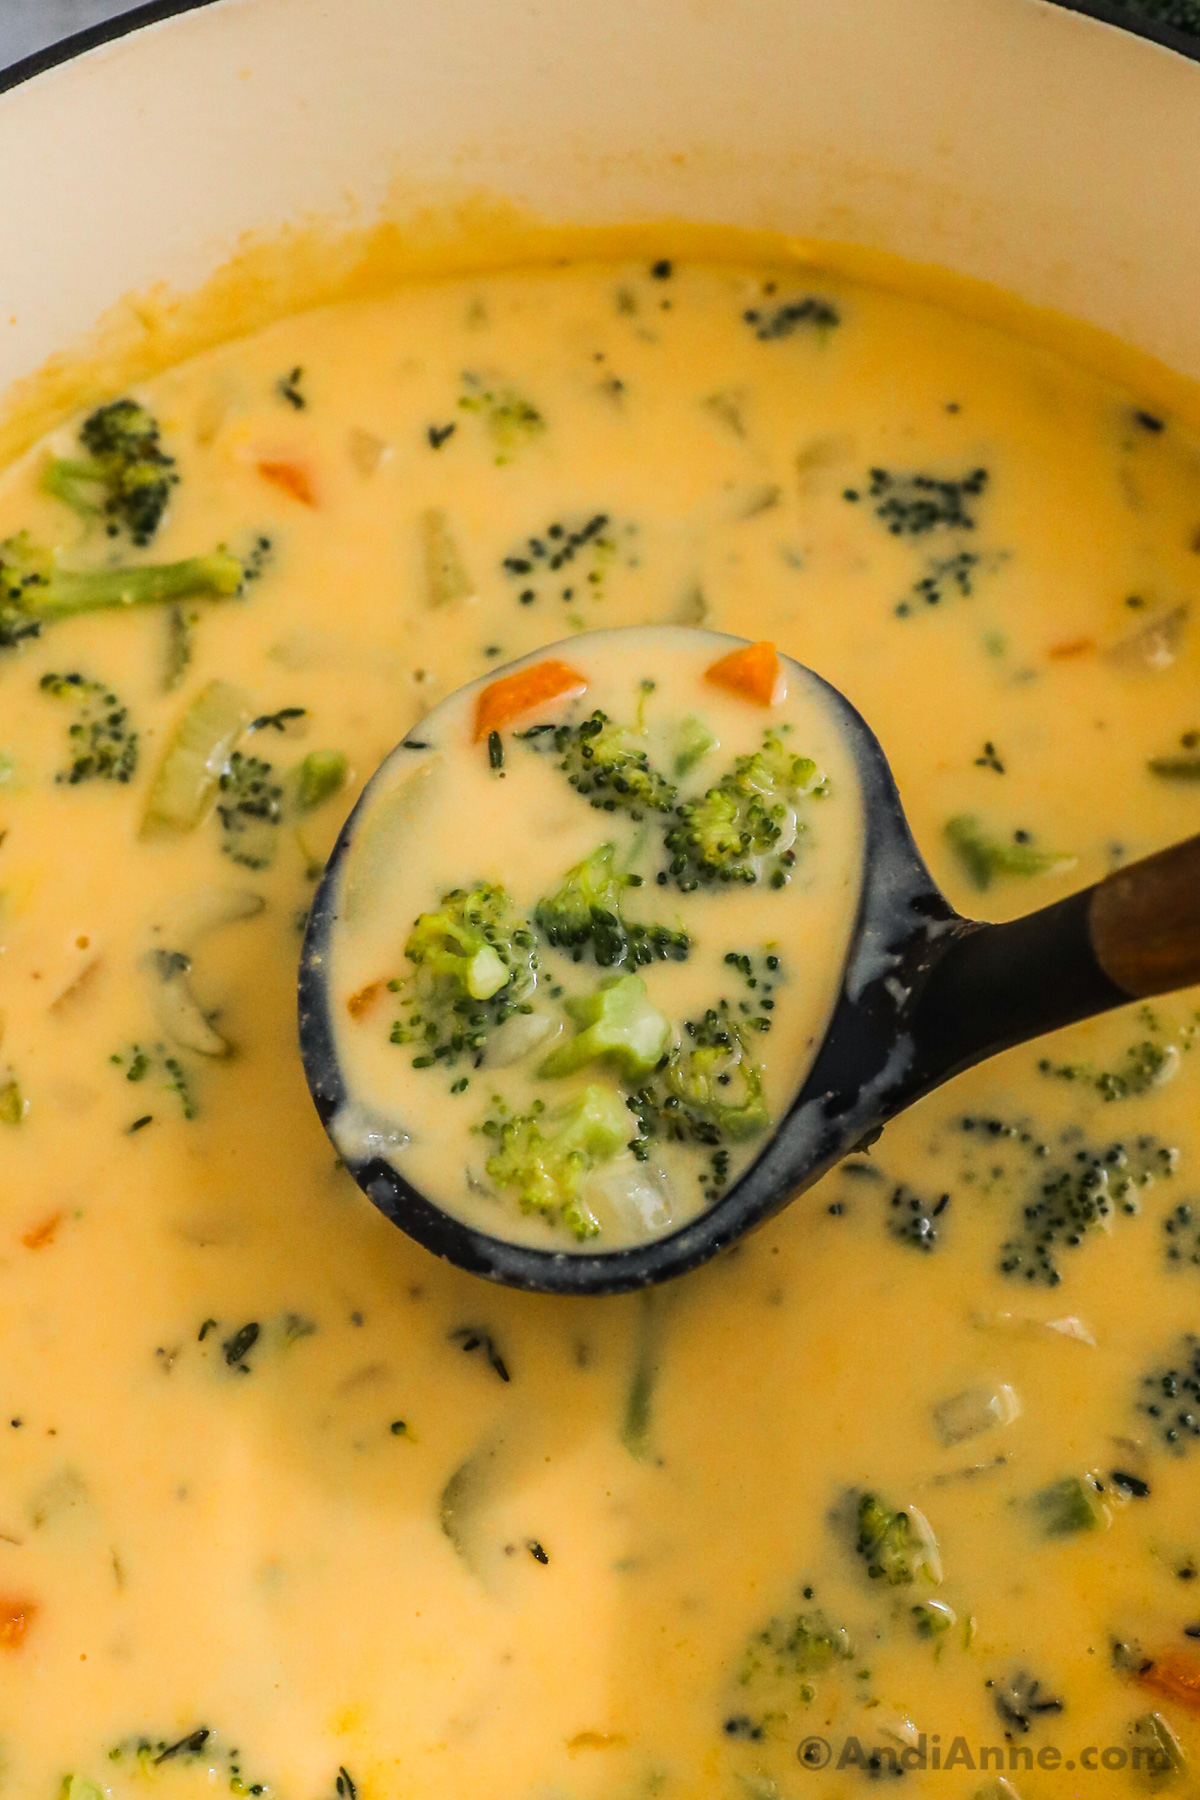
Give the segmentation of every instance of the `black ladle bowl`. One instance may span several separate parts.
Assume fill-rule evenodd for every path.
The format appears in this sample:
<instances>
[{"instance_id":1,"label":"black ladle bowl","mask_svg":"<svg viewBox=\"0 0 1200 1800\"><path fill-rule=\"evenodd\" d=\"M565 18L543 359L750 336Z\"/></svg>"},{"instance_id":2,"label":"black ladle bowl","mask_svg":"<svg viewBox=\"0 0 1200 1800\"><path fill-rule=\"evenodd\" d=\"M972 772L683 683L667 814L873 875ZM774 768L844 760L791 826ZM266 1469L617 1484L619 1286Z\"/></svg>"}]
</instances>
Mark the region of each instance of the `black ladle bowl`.
<instances>
[{"instance_id":1,"label":"black ladle bowl","mask_svg":"<svg viewBox=\"0 0 1200 1800\"><path fill-rule=\"evenodd\" d=\"M719 1200L680 1228L642 1244L601 1252L543 1250L484 1234L432 1203L379 1154L344 1159L354 1179L378 1209L425 1248L469 1272L512 1287L575 1296L620 1293L649 1286L695 1269L785 1206L914 1101L972 1065L1016 1044L1130 1001L1200 982L1200 835L1035 913L1001 925L979 923L956 913L932 878L913 840L888 763L871 729L839 691L805 669L826 693L855 756L863 802L864 866L857 915L828 1029L803 1086L754 1161ZM316 1109L327 1130L350 1098L337 1056L328 979L330 943L337 925L341 862L372 799L370 782L338 838L310 911L299 971L299 1035L304 1068Z\"/></svg>"}]
</instances>

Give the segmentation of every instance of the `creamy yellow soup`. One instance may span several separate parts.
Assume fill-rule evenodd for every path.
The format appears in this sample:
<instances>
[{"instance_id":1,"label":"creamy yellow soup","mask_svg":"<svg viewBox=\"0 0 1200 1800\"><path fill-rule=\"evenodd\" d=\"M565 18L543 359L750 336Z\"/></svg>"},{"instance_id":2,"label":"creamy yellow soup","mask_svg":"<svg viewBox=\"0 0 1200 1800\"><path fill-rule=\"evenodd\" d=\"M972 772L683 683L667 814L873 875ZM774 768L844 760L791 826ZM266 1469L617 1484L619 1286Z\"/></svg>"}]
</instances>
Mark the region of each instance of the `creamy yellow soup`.
<instances>
[{"instance_id":1,"label":"creamy yellow soup","mask_svg":"<svg viewBox=\"0 0 1200 1800\"><path fill-rule=\"evenodd\" d=\"M864 821L854 754L829 691L767 643L749 647L694 628L645 628L593 634L452 695L388 758L361 805L305 953L331 1033L344 1092L329 1131L351 1167L377 1154L436 1204L482 1232L545 1249L615 1250L677 1230L721 1196L769 1139L813 1064L838 993L861 888Z\"/></svg>"},{"instance_id":2,"label":"creamy yellow soup","mask_svg":"<svg viewBox=\"0 0 1200 1800\"><path fill-rule=\"evenodd\" d=\"M1113 381L944 306L790 265L589 264L415 283L388 298L294 316L157 377L138 395L162 430L141 496L99 481L73 418L0 483L7 593L0 675L1 1008L0 1790L26 1800L255 1791L289 1800L853 1798L875 1777L921 1795L1125 1796L1147 1791L1149 1758L1195 1763L1200 1573L1196 1432L1200 1219L1194 995L1114 1014L980 1067L916 1108L732 1254L650 1297L575 1303L489 1288L426 1256L369 1205L340 1166L310 1103L296 1050L296 963L315 880L359 786L440 697L514 658L598 625L695 623L777 645L840 687L880 734L923 852L957 906L996 919L1035 907L1191 830L1197 821L1200 444L1187 424ZM66 570L213 557L185 599L37 624L62 584L35 546L55 547ZM532 548L601 519L565 569Z\"/></svg>"}]
</instances>

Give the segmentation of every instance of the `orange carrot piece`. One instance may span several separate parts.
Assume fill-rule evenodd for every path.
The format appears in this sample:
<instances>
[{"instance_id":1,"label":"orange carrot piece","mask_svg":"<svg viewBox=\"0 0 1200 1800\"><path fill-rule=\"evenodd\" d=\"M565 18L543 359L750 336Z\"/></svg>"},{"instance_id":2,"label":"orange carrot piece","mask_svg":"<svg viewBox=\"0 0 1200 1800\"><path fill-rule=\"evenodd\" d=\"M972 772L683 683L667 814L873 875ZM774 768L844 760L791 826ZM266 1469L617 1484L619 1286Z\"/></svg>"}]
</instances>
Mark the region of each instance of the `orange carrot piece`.
<instances>
[{"instance_id":1,"label":"orange carrot piece","mask_svg":"<svg viewBox=\"0 0 1200 1800\"><path fill-rule=\"evenodd\" d=\"M267 460L258 462L258 472L263 479L280 489L302 504L311 507L316 507L316 497L306 470L299 465L287 462Z\"/></svg>"},{"instance_id":2,"label":"orange carrot piece","mask_svg":"<svg viewBox=\"0 0 1200 1800\"><path fill-rule=\"evenodd\" d=\"M1089 653L1096 648L1095 640L1091 638L1079 638L1061 643L1050 647L1048 654L1051 659L1060 660L1072 658Z\"/></svg>"},{"instance_id":3,"label":"orange carrot piece","mask_svg":"<svg viewBox=\"0 0 1200 1800\"><path fill-rule=\"evenodd\" d=\"M34 1603L0 1599L0 1649L19 1650L37 1609Z\"/></svg>"},{"instance_id":4,"label":"orange carrot piece","mask_svg":"<svg viewBox=\"0 0 1200 1800\"><path fill-rule=\"evenodd\" d=\"M714 663L704 672L707 680L761 706L772 706L780 672L779 661L775 645L767 641L762 641L733 652Z\"/></svg>"},{"instance_id":5,"label":"orange carrot piece","mask_svg":"<svg viewBox=\"0 0 1200 1800\"><path fill-rule=\"evenodd\" d=\"M585 692L587 684L585 678L562 662L552 659L518 671L491 684L480 693L477 703L474 738L477 743L522 715L554 699Z\"/></svg>"},{"instance_id":6,"label":"orange carrot piece","mask_svg":"<svg viewBox=\"0 0 1200 1800\"><path fill-rule=\"evenodd\" d=\"M22 1238L23 1245L30 1250L38 1250L50 1244L54 1238L63 1218L62 1212L58 1212L24 1234Z\"/></svg>"},{"instance_id":7,"label":"orange carrot piece","mask_svg":"<svg viewBox=\"0 0 1200 1800\"><path fill-rule=\"evenodd\" d=\"M1168 1699L1175 1700L1193 1713L1200 1713L1200 1663L1178 1652L1168 1651L1135 1677L1140 1685Z\"/></svg>"},{"instance_id":8,"label":"orange carrot piece","mask_svg":"<svg viewBox=\"0 0 1200 1800\"><path fill-rule=\"evenodd\" d=\"M368 1011L385 985L381 979L368 984L349 997L347 1004L347 1010L351 1017L358 1020Z\"/></svg>"}]
</instances>

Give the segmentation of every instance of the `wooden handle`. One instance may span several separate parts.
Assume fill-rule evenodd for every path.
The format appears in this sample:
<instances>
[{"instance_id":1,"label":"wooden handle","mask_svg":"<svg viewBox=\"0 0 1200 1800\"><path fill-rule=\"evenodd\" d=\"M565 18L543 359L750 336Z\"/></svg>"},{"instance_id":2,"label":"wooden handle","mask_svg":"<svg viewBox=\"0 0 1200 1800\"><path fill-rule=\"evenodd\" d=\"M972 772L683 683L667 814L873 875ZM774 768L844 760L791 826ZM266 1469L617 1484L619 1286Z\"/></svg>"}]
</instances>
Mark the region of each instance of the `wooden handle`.
<instances>
[{"instance_id":1,"label":"wooden handle","mask_svg":"<svg viewBox=\"0 0 1200 1800\"><path fill-rule=\"evenodd\" d=\"M1106 975L1131 997L1149 997L1200 982L1200 835L1114 873L1094 889L1089 910L1089 931L1095 955Z\"/></svg>"}]
</instances>

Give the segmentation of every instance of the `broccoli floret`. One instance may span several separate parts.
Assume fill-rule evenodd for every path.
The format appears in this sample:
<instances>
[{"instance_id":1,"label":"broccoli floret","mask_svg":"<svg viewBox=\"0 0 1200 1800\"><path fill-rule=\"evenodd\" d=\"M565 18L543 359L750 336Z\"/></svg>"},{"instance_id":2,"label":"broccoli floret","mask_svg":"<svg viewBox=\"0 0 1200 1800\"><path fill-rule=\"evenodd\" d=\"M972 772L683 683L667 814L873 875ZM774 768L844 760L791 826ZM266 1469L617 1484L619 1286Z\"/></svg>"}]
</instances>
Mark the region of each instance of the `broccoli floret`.
<instances>
[{"instance_id":1,"label":"broccoli floret","mask_svg":"<svg viewBox=\"0 0 1200 1800\"><path fill-rule=\"evenodd\" d=\"M1044 1716L1063 1712L1063 1701L1046 1693L1042 1683L1024 1670L1019 1670L1006 1679L992 1682L994 1708L1009 1735L1015 1732L1026 1733Z\"/></svg>"},{"instance_id":2,"label":"broccoli floret","mask_svg":"<svg viewBox=\"0 0 1200 1800\"><path fill-rule=\"evenodd\" d=\"M638 1120L638 1133L631 1145L635 1155L646 1161L652 1139L703 1145L712 1149L711 1160L699 1177L706 1202L717 1199L728 1183L731 1143L743 1142L767 1129L771 1123L763 1092L762 1070L751 1053L751 1026L763 1029L763 1021L735 1020L728 1001L722 1000L699 1019L684 1022L682 1038L656 1076L632 1095L628 1104Z\"/></svg>"},{"instance_id":3,"label":"broccoli floret","mask_svg":"<svg viewBox=\"0 0 1200 1800\"><path fill-rule=\"evenodd\" d=\"M648 812L668 812L675 804L677 789L652 767L636 730L613 724L603 711L598 710L577 725L553 727L552 744L561 759L560 765L571 785L595 807L607 811L625 810L637 821ZM536 727L526 736L539 748L545 734Z\"/></svg>"},{"instance_id":4,"label":"broccoli floret","mask_svg":"<svg viewBox=\"0 0 1200 1800\"><path fill-rule=\"evenodd\" d=\"M266 760L234 750L219 778L216 810L223 832L222 848L233 861L251 869L265 869L273 859L275 847L274 828L278 826L282 815L283 788L273 778L273 766Z\"/></svg>"},{"instance_id":5,"label":"broccoli floret","mask_svg":"<svg viewBox=\"0 0 1200 1800\"><path fill-rule=\"evenodd\" d=\"M87 458L53 458L43 473L43 486L83 516L103 518L109 537L126 532L136 546L148 544L159 527L172 488L178 481L174 459L161 448L159 425L147 409L128 397L102 406L85 419L78 436Z\"/></svg>"},{"instance_id":6,"label":"broccoli floret","mask_svg":"<svg viewBox=\"0 0 1200 1800\"><path fill-rule=\"evenodd\" d=\"M711 882L753 883L766 873L772 886L784 886L795 861L794 841L803 827L796 819L795 806L802 797L821 789L822 779L813 760L789 751L775 731L766 731L761 750L738 758L731 769L701 797L677 806L677 819L665 835L669 875L685 893Z\"/></svg>"},{"instance_id":7,"label":"broccoli floret","mask_svg":"<svg viewBox=\"0 0 1200 1800\"><path fill-rule=\"evenodd\" d=\"M866 1561L868 1576L874 1580L881 1579L891 1586L911 1586L919 1575L937 1584L941 1579L941 1567L935 1541L926 1521L913 1507L892 1512L877 1494L866 1492L858 1496L856 1552Z\"/></svg>"},{"instance_id":8,"label":"broccoli floret","mask_svg":"<svg viewBox=\"0 0 1200 1800\"><path fill-rule=\"evenodd\" d=\"M764 1677L781 1680L820 1672L839 1660L851 1658L854 1646L844 1627L833 1626L822 1611L814 1610L783 1617L774 1617L748 1640L738 1677L739 1684L745 1686Z\"/></svg>"},{"instance_id":9,"label":"broccoli floret","mask_svg":"<svg viewBox=\"0 0 1200 1800\"><path fill-rule=\"evenodd\" d=\"M297 810L303 814L313 811L340 792L348 779L349 765L345 753L337 749L313 750L304 757L294 777L294 797Z\"/></svg>"},{"instance_id":10,"label":"broccoli floret","mask_svg":"<svg viewBox=\"0 0 1200 1800\"><path fill-rule=\"evenodd\" d=\"M93 778L128 783L138 766L138 733L130 727L128 711L104 683L75 672L61 675L47 672L39 682L41 692L72 704L80 716L69 726L70 766L56 775L56 782L75 785Z\"/></svg>"},{"instance_id":11,"label":"broccoli floret","mask_svg":"<svg viewBox=\"0 0 1200 1800\"><path fill-rule=\"evenodd\" d=\"M515 1190L522 1212L543 1214L550 1222L562 1222L581 1240L597 1235L601 1226L581 1195L585 1177L594 1168L616 1156L628 1143L631 1120L623 1097L614 1089L591 1084L569 1104L549 1114L538 1100L527 1115L508 1116L501 1102L497 1102L497 1113L478 1128L497 1145L485 1164L488 1176L499 1188Z\"/></svg>"},{"instance_id":12,"label":"broccoli floret","mask_svg":"<svg viewBox=\"0 0 1200 1800\"><path fill-rule=\"evenodd\" d=\"M1027 833L1016 833L1012 840L997 839L988 834L974 815L956 815L946 822L944 833L972 884L981 891L987 889L995 877L1014 876L1028 877L1065 870L1075 862L1074 856L1037 849L1030 840Z\"/></svg>"},{"instance_id":13,"label":"broccoli floret","mask_svg":"<svg viewBox=\"0 0 1200 1800\"><path fill-rule=\"evenodd\" d=\"M546 431L546 421L536 406L516 390L506 386L491 388L477 375L467 372L463 377L465 391L459 398L458 405L462 410L479 414L492 441L495 464L502 466L510 461L516 453Z\"/></svg>"},{"instance_id":14,"label":"broccoli floret","mask_svg":"<svg viewBox=\"0 0 1200 1800\"><path fill-rule=\"evenodd\" d=\"M722 1137L742 1142L766 1130L771 1120L764 1098L761 1066L751 1057L748 1027L733 1018L728 1002L722 1001L698 1020L685 1022L683 1042L664 1072L668 1092L677 1097L684 1109L713 1123Z\"/></svg>"},{"instance_id":15,"label":"broccoli floret","mask_svg":"<svg viewBox=\"0 0 1200 1800\"><path fill-rule=\"evenodd\" d=\"M939 478L923 472L900 473L876 467L868 471L865 497L873 503L876 516L894 536L917 537L939 529L972 530L977 522L967 505L983 494L988 482L988 470L977 468L958 478ZM858 489L843 490L843 499L856 503L864 497Z\"/></svg>"},{"instance_id":16,"label":"broccoli floret","mask_svg":"<svg viewBox=\"0 0 1200 1800\"><path fill-rule=\"evenodd\" d=\"M1065 1162L1041 1166L1015 1221L1013 1235L1003 1243L999 1265L1002 1273L1047 1286L1057 1286L1063 1278L1059 1260L1062 1250L1079 1248L1095 1231L1110 1229L1119 1216L1135 1215L1140 1209L1139 1191L1151 1187L1158 1177L1172 1177L1178 1153L1146 1134L1126 1143L1114 1142L1101 1149L1084 1143L1072 1149Z\"/></svg>"},{"instance_id":17,"label":"broccoli floret","mask_svg":"<svg viewBox=\"0 0 1200 1800\"><path fill-rule=\"evenodd\" d=\"M666 1055L671 1041L671 1021L650 1002L644 981L637 975L616 975L604 980L592 995L567 1000L566 1012L579 1029L575 1036L553 1050L537 1070L542 1078L557 1078L572 1074L594 1062L603 1062L627 1081L642 1079L654 1070Z\"/></svg>"},{"instance_id":18,"label":"broccoli floret","mask_svg":"<svg viewBox=\"0 0 1200 1800\"><path fill-rule=\"evenodd\" d=\"M688 933L657 924L648 926L624 920L620 898L625 889L642 885L641 875L617 873L613 866L616 846L602 843L590 856L569 871L558 891L538 901L534 915L536 924L551 946L568 951L577 963L590 954L600 967L644 966L658 960L685 960L690 951Z\"/></svg>"},{"instance_id":19,"label":"broccoli floret","mask_svg":"<svg viewBox=\"0 0 1200 1800\"><path fill-rule=\"evenodd\" d=\"M391 1042L423 1046L412 1065L421 1069L444 1061L450 1067L464 1054L479 1065L489 1034L517 1012L531 1012L529 997L536 984L538 964L534 935L525 922L513 913L504 889L480 883L474 889L452 889L441 896L439 912L419 915L405 945L405 956L413 966L411 975L391 985L400 993L407 1016L394 1022Z\"/></svg>"},{"instance_id":20,"label":"broccoli floret","mask_svg":"<svg viewBox=\"0 0 1200 1800\"><path fill-rule=\"evenodd\" d=\"M1176 1360L1141 1379L1137 1410L1151 1421L1151 1431L1160 1446L1177 1455L1186 1454L1200 1436L1200 1338L1186 1333L1178 1347Z\"/></svg>"},{"instance_id":21,"label":"broccoli floret","mask_svg":"<svg viewBox=\"0 0 1200 1800\"><path fill-rule=\"evenodd\" d=\"M91 611L163 603L203 596L216 598L237 594L243 581L242 564L224 551L171 563L77 571L59 569L54 552L36 544L23 532L0 543L0 649L14 647L24 639L38 636L44 625Z\"/></svg>"}]
</instances>

